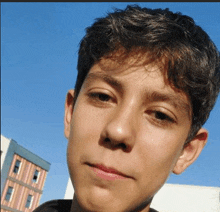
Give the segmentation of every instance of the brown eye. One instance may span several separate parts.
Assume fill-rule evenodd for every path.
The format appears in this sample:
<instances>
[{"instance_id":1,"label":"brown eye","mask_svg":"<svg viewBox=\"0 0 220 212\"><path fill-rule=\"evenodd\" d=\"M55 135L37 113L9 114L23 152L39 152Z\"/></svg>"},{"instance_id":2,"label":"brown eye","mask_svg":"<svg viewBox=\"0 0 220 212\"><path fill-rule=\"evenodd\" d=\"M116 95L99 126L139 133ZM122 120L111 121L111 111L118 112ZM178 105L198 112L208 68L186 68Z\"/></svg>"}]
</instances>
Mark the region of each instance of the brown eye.
<instances>
[{"instance_id":1,"label":"brown eye","mask_svg":"<svg viewBox=\"0 0 220 212\"><path fill-rule=\"evenodd\" d=\"M101 94L97 94L99 99L102 101L109 101L111 97L108 95L100 93Z\"/></svg>"},{"instance_id":2,"label":"brown eye","mask_svg":"<svg viewBox=\"0 0 220 212\"><path fill-rule=\"evenodd\" d=\"M157 111L155 111L155 118L160 120L163 121L168 121L173 122L173 119L168 116L165 114L161 112Z\"/></svg>"},{"instance_id":3,"label":"brown eye","mask_svg":"<svg viewBox=\"0 0 220 212\"><path fill-rule=\"evenodd\" d=\"M94 99L96 99L100 101L105 101L103 102L108 101L112 98L108 95L103 93L90 93L89 96Z\"/></svg>"}]
</instances>

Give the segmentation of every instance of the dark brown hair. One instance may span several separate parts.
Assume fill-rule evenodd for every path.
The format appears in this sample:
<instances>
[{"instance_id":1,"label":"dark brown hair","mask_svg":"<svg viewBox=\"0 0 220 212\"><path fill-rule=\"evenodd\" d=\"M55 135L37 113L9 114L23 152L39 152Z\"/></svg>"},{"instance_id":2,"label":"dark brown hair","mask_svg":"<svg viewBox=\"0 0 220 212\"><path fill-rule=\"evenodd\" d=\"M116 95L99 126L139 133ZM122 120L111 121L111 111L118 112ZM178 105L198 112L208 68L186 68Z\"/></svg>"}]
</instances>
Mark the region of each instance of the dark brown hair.
<instances>
[{"instance_id":1,"label":"dark brown hair","mask_svg":"<svg viewBox=\"0 0 220 212\"><path fill-rule=\"evenodd\" d=\"M75 89L75 98L77 98L83 83L91 67L101 59L122 48L124 49L123 55L128 55L136 50L140 52L150 53L151 56L150 61L164 61L164 67L168 81L178 90L185 92L188 96L191 102L192 108L192 120L191 129L188 136L187 142L191 140L206 121L216 101L219 92L220 82L220 66L219 53L216 47L207 34L201 27L197 26L192 18L180 13L174 13L166 9L154 9L142 8L137 5L129 5L123 10L116 9L105 17L96 19L93 25L86 29L86 34L81 41L79 50L77 70L78 68L78 74ZM143 54L143 56L150 54Z\"/></svg>"}]
</instances>

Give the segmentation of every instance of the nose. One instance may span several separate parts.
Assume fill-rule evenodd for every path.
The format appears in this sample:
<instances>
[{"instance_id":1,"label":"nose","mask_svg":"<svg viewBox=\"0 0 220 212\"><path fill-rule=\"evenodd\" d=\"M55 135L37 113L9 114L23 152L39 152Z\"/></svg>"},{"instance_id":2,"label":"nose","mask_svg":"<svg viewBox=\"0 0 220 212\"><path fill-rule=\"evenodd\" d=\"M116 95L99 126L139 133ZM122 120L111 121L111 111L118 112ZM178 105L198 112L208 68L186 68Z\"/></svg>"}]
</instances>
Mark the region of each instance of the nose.
<instances>
[{"instance_id":1,"label":"nose","mask_svg":"<svg viewBox=\"0 0 220 212\"><path fill-rule=\"evenodd\" d=\"M101 134L101 141L104 146L112 149L116 149L120 148L127 152L131 151L135 143L136 136L137 118L135 115L133 108L128 106L124 107L115 110L113 114L110 115L106 124Z\"/></svg>"}]
</instances>

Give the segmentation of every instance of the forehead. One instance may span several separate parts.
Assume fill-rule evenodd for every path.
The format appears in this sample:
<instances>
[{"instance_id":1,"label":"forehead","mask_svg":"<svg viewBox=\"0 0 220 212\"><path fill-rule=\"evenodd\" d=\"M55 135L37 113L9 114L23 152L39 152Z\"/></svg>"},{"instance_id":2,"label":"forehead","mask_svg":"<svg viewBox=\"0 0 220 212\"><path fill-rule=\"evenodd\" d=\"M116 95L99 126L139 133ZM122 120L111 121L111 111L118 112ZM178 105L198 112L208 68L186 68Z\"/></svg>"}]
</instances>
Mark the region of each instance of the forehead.
<instances>
[{"instance_id":1,"label":"forehead","mask_svg":"<svg viewBox=\"0 0 220 212\"><path fill-rule=\"evenodd\" d=\"M99 67L104 71L115 70L114 74L119 73L125 73L132 68L133 72L135 69L139 69L142 67L156 67L156 69L160 69L163 73L164 68L162 62L162 60L158 59L153 59L153 57L149 52L143 53L145 52L137 52L133 50L129 53L124 53L124 51L119 51L110 55L108 55L100 59L98 62Z\"/></svg>"},{"instance_id":2,"label":"forehead","mask_svg":"<svg viewBox=\"0 0 220 212\"><path fill-rule=\"evenodd\" d=\"M164 64L162 60L152 60L147 58L148 54L143 55L143 53L139 54L129 56L129 54L125 56L118 55L114 55L110 57L105 57L98 61L90 70L88 74L87 78L92 78L90 77L96 73L100 75L100 76L104 74L104 72L106 76L120 78L121 80L126 79L130 77L130 83L132 83L132 80L136 80L140 81L140 76L144 81L144 79L150 77L148 78L156 79L159 83L161 86L166 87L172 88L172 90L174 90L178 93L184 93L179 90L175 89L175 88L168 80L166 69ZM133 74L131 73L135 73L138 72L138 74Z\"/></svg>"}]
</instances>

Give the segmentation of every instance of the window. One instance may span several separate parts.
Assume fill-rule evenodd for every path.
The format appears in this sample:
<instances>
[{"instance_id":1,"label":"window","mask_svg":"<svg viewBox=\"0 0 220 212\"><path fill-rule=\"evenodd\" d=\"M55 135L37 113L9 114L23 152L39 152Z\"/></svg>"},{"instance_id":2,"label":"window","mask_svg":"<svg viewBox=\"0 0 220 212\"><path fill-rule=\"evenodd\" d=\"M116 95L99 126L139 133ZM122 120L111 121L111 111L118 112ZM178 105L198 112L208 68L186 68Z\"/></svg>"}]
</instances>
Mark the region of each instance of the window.
<instances>
[{"instance_id":1,"label":"window","mask_svg":"<svg viewBox=\"0 0 220 212\"><path fill-rule=\"evenodd\" d=\"M32 207L31 206L32 201L33 197L32 195L28 195L25 207L28 208Z\"/></svg>"},{"instance_id":2,"label":"window","mask_svg":"<svg viewBox=\"0 0 220 212\"><path fill-rule=\"evenodd\" d=\"M17 174L18 173L21 162L22 161L17 160L16 161L13 172Z\"/></svg>"},{"instance_id":3,"label":"window","mask_svg":"<svg viewBox=\"0 0 220 212\"><path fill-rule=\"evenodd\" d=\"M12 196L13 191L13 187L10 187L9 185L5 198L6 201L10 201Z\"/></svg>"},{"instance_id":4,"label":"window","mask_svg":"<svg viewBox=\"0 0 220 212\"><path fill-rule=\"evenodd\" d=\"M35 171L32 181L36 183L37 183L39 176L39 172L40 171L36 170Z\"/></svg>"}]
</instances>

